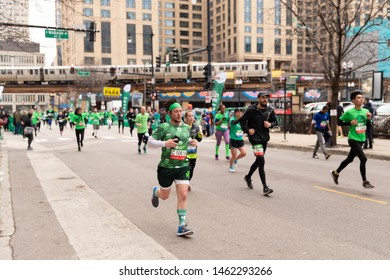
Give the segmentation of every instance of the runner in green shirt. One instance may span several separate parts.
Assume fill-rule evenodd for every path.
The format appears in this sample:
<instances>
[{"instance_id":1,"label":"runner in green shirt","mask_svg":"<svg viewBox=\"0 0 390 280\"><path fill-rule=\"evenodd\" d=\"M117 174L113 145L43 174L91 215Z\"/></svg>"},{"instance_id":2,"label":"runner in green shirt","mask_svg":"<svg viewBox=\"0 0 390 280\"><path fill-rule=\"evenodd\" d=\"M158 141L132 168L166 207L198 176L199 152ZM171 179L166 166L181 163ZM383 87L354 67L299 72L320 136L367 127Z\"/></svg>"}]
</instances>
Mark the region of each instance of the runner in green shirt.
<instances>
[{"instance_id":1,"label":"runner in green shirt","mask_svg":"<svg viewBox=\"0 0 390 280\"><path fill-rule=\"evenodd\" d=\"M107 114L107 121L108 129L112 129L111 128L113 121L113 116L116 114L112 111L108 111Z\"/></svg>"},{"instance_id":2,"label":"runner in green shirt","mask_svg":"<svg viewBox=\"0 0 390 280\"><path fill-rule=\"evenodd\" d=\"M83 143L85 130L85 121L86 117L85 113L83 113L81 108L79 107L78 107L75 112L75 113L72 117L71 122L73 122L75 126L75 130L77 143L78 145L78 151L81 151L81 147L83 147Z\"/></svg>"},{"instance_id":3,"label":"runner in green shirt","mask_svg":"<svg viewBox=\"0 0 390 280\"><path fill-rule=\"evenodd\" d=\"M153 187L152 202L153 207L158 207L159 203L159 199L165 200L169 198L172 183L175 182L178 201L177 206L177 212L179 219L179 225L177 235L182 236L191 235L195 232L191 229L187 228L186 218L187 214L186 205L187 195L189 183L189 163L187 157L188 145L197 146L197 139L190 139L190 127L182 122L182 106L174 99L170 99L165 106L171 118L171 122L161 124L149 139L149 147L162 147L161 159L157 169L159 183L161 187Z\"/></svg>"},{"instance_id":4,"label":"runner in green shirt","mask_svg":"<svg viewBox=\"0 0 390 280\"><path fill-rule=\"evenodd\" d=\"M229 120L230 128L230 147L232 156L230 159L230 164L229 171L233 173L234 173L237 166L237 161L242 158L246 156L246 151L245 144L243 138L243 131L239 122L234 122L242 117L243 112L241 109L237 108L234 111L234 116ZM239 149L240 153L238 156L237 154Z\"/></svg>"},{"instance_id":5,"label":"runner in green shirt","mask_svg":"<svg viewBox=\"0 0 390 280\"><path fill-rule=\"evenodd\" d=\"M39 112L38 114L37 109L38 108L34 107L31 119L33 127L35 132L35 136L37 136L37 127L38 129L37 125L39 120Z\"/></svg>"},{"instance_id":6,"label":"runner in green shirt","mask_svg":"<svg viewBox=\"0 0 390 280\"><path fill-rule=\"evenodd\" d=\"M142 106L140 109L140 113L138 114L137 115L135 119L135 123L137 127L138 141L138 153L141 154L141 143L144 142L144 146L143 148L145 155L146 153L146 147L148 140L149 134L147 133L148 131L148 123L149 115L146 111L146 107Z\"/></svg>"},{"instance_id":7,"label":"runner in green shirt","mask_svg":"<svg viewBox=\"0 0 390 280\"><path fill-rule=\"evenodd\" d=\"M219 109L219 111L215 117L215 121L216 129L215 134L216 138L215 155L215 160L218 160L219 154L219 147L221 143L222 137L224 138L225 144L226 159L230 161L229 150L229 144L230 140L229 135L229 130L228 126L229 120L229 116L227 112L225 112L226 107L224 106L226 105L221 105Z\"/></svg>"},{"instance_id":8,"label":"runner in green shirt","mask_svg":"<svg viewBox=\"0 0 390 280\"><path fill-rule=\"evenodd\" d=\"M372 114L368 110L362 107L364 103L364 92L360 90L356 90L351 93L351 100L355 107L345 112L340 118L337 125L344 126L349 126L348 143L351 149L347 157L339 166L336 170L331 171L331 175L336 185L338 184L338 180L340 172L352 162L357 155L360 161L360 173L363 181L362 185L364 188L371 189L375 187L367 180L366 175L366 163L367 159L363 151L362 147L366 139L366 126L367 120L371 120Z\"/></svg>"},{"instance_id":9,"label":"runner in green shirt","mask_svg":"<svg viewBox=\"0 0 390 280\"><path fill-rule=\"evenodd\" d=\"M97 138L97 134L100 127L100 123L101 117L100 113L96 110L98 109L96 107L93 112L90 116L91 120L92 120L93 130L92 137L93 135L96 139Z\"/></svg>"}]
</instances>

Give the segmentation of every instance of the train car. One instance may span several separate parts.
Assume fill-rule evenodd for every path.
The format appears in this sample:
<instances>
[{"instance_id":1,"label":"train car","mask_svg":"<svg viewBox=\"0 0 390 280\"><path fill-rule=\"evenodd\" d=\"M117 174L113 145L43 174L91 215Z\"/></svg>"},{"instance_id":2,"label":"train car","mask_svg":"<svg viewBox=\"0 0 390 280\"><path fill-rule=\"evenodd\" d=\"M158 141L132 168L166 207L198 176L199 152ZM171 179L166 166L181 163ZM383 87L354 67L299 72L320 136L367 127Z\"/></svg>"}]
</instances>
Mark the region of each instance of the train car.
<instances>
[{"instance_id":1,"label":"train car","mask_svg":"<svg viewBox=\"0 0 390 280\"><path fill-rule=\"evenodd\" d=\"M1 67L0 70L0 83L4 85L17 84L21 85L24 84L31 84L40 83L41 81L42 76L41 69L43 69L39 66L29 66L27 67Z\"/></svg>"},{"instance_id":2,"label":"train car","mask_svg":"<svg viewBox=\"0 0 390 280\"><path fill-rule=\"evenodd\" d=\"M267 63L262 61L257 62L236 62L216 63L212 63L212 77L221 72L230 72L234 73L234 78L240 78L246 81L263 81L267 78L268 72L267 67ZM199 80L204 80L204 68L206 64L205 62L201 63L191 63L192 79Z\"/></svg>"}]
</instances>

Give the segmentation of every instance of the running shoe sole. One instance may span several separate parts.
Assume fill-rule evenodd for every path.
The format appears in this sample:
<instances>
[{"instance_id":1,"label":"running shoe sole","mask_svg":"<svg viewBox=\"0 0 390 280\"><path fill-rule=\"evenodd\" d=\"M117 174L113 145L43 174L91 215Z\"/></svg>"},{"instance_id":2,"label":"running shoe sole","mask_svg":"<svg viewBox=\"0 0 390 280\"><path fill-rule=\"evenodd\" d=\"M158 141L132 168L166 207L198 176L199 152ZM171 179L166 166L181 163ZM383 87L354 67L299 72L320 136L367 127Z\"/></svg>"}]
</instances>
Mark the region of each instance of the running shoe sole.
<instances>
[{"instance_id":1,"label":"running shoe sole","mask_svg":"<svg viewBox=\"0 0 390 280\"><path fill-rule=\"evenodd\" d=\"M338 185L338 176L335 176L333 173L333 169L332 171L331 169L330 174L335 184Z\"/></svg>"},{"instance_id":2,"label":"running shoe sole","mask_svg":"<svg viewBox=\"0 0 390 280\"><path fill-rule=\"evenodd\" d=\"M181 233L179 233L178 231L177 236L183 237L184 236L193 235L194 233L195 232L191 229L185 232Z\"/></svg>"},{"instance_id":3,"label":"running shoe sole","mask_svg":"<svg viewBox=\"0 0 390 280\"><path fill-rule=\"evenodd\" d=\"M263 195L267 196L268 195L274 192L273 191L272 189L268 189L268 191L263 193Z\"/></svg>"},{"instance_id":4,"label":"running shoe sole","mask_svg":"<svg viewBox=\"0 0 390 280\"><path fill-rule=\"evenodd\" d=\"M249 189L253 189L253 186L251 181L248 182L247 178L246 180L246 176L244 176L244 181L246 182L247 186Z\"/></svg>"}]
</instances>

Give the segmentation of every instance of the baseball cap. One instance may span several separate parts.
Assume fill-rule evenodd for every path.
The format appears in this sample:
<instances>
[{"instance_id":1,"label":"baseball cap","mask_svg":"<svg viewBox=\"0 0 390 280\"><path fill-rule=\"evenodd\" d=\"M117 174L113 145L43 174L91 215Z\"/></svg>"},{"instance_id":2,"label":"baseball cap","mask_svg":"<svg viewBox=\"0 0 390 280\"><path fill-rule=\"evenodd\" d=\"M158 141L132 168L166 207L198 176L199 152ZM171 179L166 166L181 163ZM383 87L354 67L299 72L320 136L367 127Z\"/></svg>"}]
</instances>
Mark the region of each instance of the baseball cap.
<instances>
[{"instance_id":1,"label":"baseball cap","mask_svg":"<svg viewBox=\"0 0 390 280\"><path fill-rule=\"evenodd\" d=\"M260 97L267 96L271 95L267 92L259 92L257 97L259 98Z\"/></svg>"}]
</instances>

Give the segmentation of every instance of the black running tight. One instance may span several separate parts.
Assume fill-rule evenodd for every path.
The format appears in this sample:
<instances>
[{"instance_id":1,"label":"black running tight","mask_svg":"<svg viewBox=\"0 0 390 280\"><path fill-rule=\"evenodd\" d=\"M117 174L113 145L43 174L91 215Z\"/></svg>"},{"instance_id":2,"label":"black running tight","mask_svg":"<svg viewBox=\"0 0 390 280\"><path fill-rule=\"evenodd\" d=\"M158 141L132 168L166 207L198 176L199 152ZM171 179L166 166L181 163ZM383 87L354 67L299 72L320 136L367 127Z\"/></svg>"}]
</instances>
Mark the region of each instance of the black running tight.
<instances>
[{"instance_id":1,"label":"black running tight","mask_svg":"<svg viewBox=\"0 0 390 280\"><path fill-rule=\"evenodd\" d=\"M83 129L75 129L76 137L78 146L79 148L84 139L84 136L85 128L81 128Z\"/></svg>"},{"instance_id":2,"label":"black running tight","mask_svg":"<svg viewBox=\"0 0 390 280\"><path fill-rule=\"evenodd\" d=\"M145 134L146 133L138 133L138 146L141 146L143 139L143 138ZM146 147L146 142L145 145Z\"/></svg>"},{"instance_id":3,"label":"black running tight","mask_svg":"<svg viewBox=\"0 0 390 280\"><path fill-rule=\"evenodd\" d=\"M256 170L258 168L259 175L262 182L263 186L266 186L266 177L264 168L265 166L265 159L264 157L267 146L266 142L265 144L263 144L264 151L264 155L260 156L256 156L256 160L255 161L250 168L250 170L247 176L250 178Z\"/></svg>"},{"instance_id":4,"label":"black running tight","mask_svg":"<svg viewBox=\"0 0 390 280\"><path fill-rule=\"evenodd\" d=\"M348 140L349 145L351 149L347 157L344 161L342 161L340 165L336 171L339 173L347 166L351 163L352 163L354 159L357 155L360 161L360 170L361 176L363 181L366 181L366 163L367 159L362 149L362 145L365 143L352 140Z\"/></svg>"}]
</instances>

